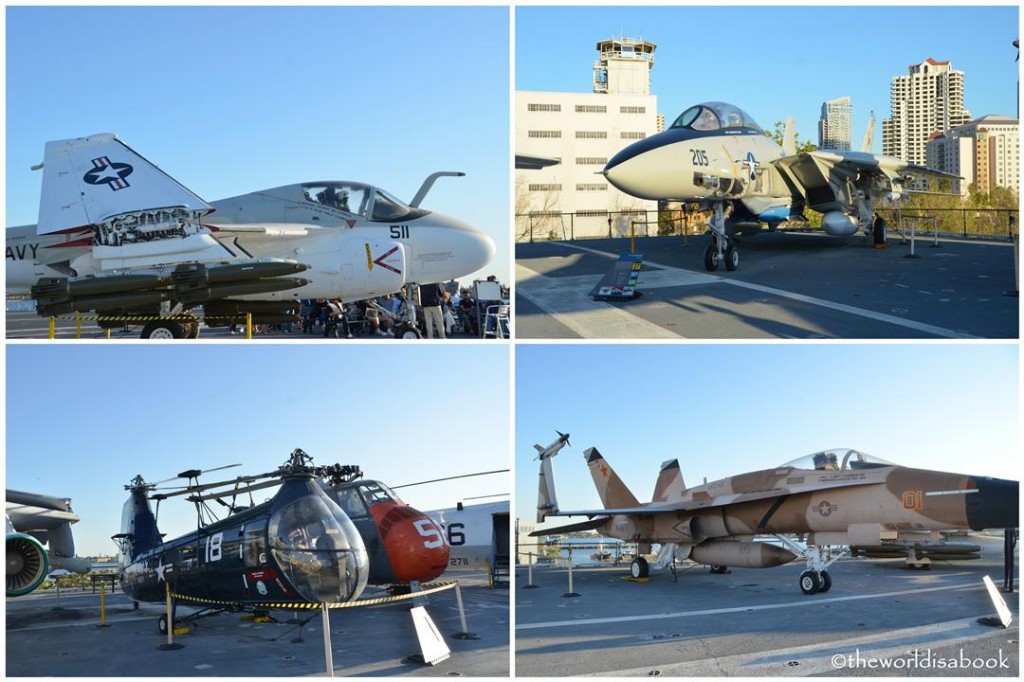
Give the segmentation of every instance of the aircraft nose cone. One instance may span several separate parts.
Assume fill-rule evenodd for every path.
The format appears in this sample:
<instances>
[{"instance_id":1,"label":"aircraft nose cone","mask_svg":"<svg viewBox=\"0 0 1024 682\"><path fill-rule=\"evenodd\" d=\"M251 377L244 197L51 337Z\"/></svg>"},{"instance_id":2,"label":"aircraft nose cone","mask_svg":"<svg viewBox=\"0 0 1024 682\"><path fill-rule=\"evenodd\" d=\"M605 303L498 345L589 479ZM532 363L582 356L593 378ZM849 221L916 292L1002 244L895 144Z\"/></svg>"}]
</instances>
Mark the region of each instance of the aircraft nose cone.
<instances>
[{"instance_id":1,"label":"aircraft nose cone","mask_svg":"<svg viewBox=\"0 0 1024 682\"><path fill-rule=\"evenodd\" d=\"M458 272L454 277L461 277L485 268L496 255L496 245L494 239L479 229L463 221L447 216L442 216L444 227L449 228L457 256Z\"/></svg>"},{"instance_id":2,"label":"aircraft nose cone","mask_svg":"<svg viewBox=\"0 0 1024 682\"><path fill-rule=\"evenodd\" d=\"M974 530L1005 528L1015 528L1019 526L1019 482L987 477L972 477L971 481L972 487L977 488L978 492L966 495L966 514L970 528Z\"/></svg>"},{"instance_id":3,"label":"aircraft nose cone","mask_svg":"<svg viewBox=\"0 0 1024 682\"><path fill-rule=\"evenodd\" d=\"M665 131L630 145L613 156L601 172L613 186L626 193L639 198L654 200L677 198L673 195L678 192L679 173L685 170L679 156L682 152L672 146L686 138L678 131Z\"/></svg>"}]
</instances>

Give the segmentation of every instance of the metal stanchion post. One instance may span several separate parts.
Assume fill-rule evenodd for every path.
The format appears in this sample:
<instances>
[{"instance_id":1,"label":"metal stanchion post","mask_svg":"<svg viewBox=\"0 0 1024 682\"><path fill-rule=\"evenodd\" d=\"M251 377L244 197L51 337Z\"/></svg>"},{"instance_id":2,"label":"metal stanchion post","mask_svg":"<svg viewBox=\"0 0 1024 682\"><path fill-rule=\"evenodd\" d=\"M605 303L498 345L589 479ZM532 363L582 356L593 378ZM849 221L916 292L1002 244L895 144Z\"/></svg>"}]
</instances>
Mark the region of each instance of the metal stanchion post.
<instances>
[{"instance_id":1,"label":"metal stanchion post","mask_svg":"<svg viewBox=\"0 0 1024 682\"><path fill-rule=\"evenodd\" d=\"M937 248L941 246L938 241L937 230L937 217L933 216L932 219L933 239L933 243L931 245L932 248Z\"/></svg>"},{"instance_id":2,"label":"metal stanchion post","mask_svg":"<svg viewBox=\"0 0 1024 682\"><path fill-rule=\"evenodd\" d=\"M572 551L570 547L568 558L568 575L569 591L562 596L565 597L577 597L581 595L573 590L573 576Z\"/></svg>"},{"instance_id":3,"label":"metal stanchion post","mask_svg":"<svg viewBox=\"0 0 1024 682\"><path fill-rule=\"evenodd\" d=\"M105 614L105 583L101 582L100 585L100 604L101 616L100 623L98 627L106 627L110 626L106 623Z\"/></svg>"},{"instance_id":4,"label":"metal stanchion post","mask_svg":"<svg viewBox=\"0 0 1024 682\"><path fill-rule=\"evenodd\" d=\"M455 585L457 603L462 631L457 633L453 634L453 638L465 640L472 640L479 639L479 636L474 633L469 632L464 609L460 586L457 580Z\"/></svg>"},{"instance_id":5,"label":"metal stanchion post","mask_svg":"<svg viewBox=\"0 0 1024 682\"><path fill-rule=\"evenodd\" d=\"M525 589L531 589L538 587L533 582L532 577L533 553L529 551L528 556L528 583L525 587Z\"/></svg>"},{"instance_id":6,"label":"metal stanchion post","mask_svg":"<svg viewBox=\"0 0 1024 682\"><path fill-rule=\"evenodd\" d=\"M322 603L322 621L324 637L324 647L327 677L334 677L333 654L331 645L330 632L329 609L327 603Z\"/></svg>"},{"instance_id":7,"label":"metal stanchion post","mask_svg":"<svg viewBox=\"0 0 1024 682\"><path fill-rule=\"evenodd\" d=\"M52 316L49 319L48 335L48 339L54 339L55 337L56 321L56 317Z\"/></svg>"},{"instance_id":8,"label":"metal stanchion post","mask_svg":"<svg viewBox=\"0 0 1024 682\"><path fill-rule=\"evenodd\" d=\"M904 256L906 258L918 258L915 252L916 234L916 219L912 219L910 223L911 228L910 247L910 253Z\"/></svg>"},{"instance_id":9,"label":"metal stanchion post","mask_svg":"<svg viewBox=\"0 0 1024 682\"><path fill-rule=\"evenodd\" d=\"M81 339L81 312L76 310L76 339Z\"/></svg>"},{"instance_id":10,"label":"metal stanchion post","mask_svg":"<svg viewBox=\"0 0 1024 682\"><path fill-rule=\"evenodd\" d=\"M246 315L246 336L247 340L251 340L253 336L252 321L252 313L248 312Z\"/></svg>"},{"instance_id":11,"label":"metal stanchion post","mask_svg":"<svg viewBox=\"0 0 1024 682\"><path fill-rule=\"evenodd\" d=\"M169 583L165 583L166 605L166 620L167 642L157 647L160 650L175 650L184 648L184 645L173 642L173 630L174 628L171 592Z\"/></svg>"}]
</instances>

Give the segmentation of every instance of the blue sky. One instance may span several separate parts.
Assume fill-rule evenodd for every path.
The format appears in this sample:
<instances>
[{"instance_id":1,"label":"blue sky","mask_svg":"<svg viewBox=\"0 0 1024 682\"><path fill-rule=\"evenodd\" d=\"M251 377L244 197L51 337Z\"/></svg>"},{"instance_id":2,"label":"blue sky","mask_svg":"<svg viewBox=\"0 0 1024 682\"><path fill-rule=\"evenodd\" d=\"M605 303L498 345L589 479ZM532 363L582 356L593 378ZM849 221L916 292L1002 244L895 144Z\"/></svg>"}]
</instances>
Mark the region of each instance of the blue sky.
<instances>
[{"instance_id":1,"label":"blue sky","mask_svg":"<svg viewBox=\"0 0 1024 682\"><path fill-rule=\"evenodd\" d=\"M151 482L169 478L186 469L244 463L242 467L210 474L205 480L222 480L275 469L298 446L319 462L361 465L365 476L393 486L447 476L509 468L509 355L507 346L369 346L351 347L275 345L208 345L201 347L72 345L11 345L7 346L6 487L70 498L82 520L73 527L78 554L114 554L110 536L118 532L122 505L127 496L122 486L138 473ZM464 498L510 492L509 473L400 489L402 499L423 510L451 507ZM161 505L160 527L170 538L195 527L193 505L170 499Z\"/></svg>"},{"instance_id":2,"label":"blue sky","mask_svg":"<svg viewBox=\"0 0 1024 682\"><path fill-rule=\"evenodd\" d=\"M538 465L532 444L549 445L557 436L555 430L571 433L571 448L564 448L554 461L559 505L564 510L592 508L600 504L582 453L595 445L640 501L650 500L661 462L678 457L687 486L775 466L823 449L848 447L907 466L1014 479L1020 478L1018 363L1016 344L785 344L651 345L517 345L516 350L516 516L532 520L535 515Z\"/></svg>"},{"instance_id":3,"label":"blue sky","mask_svg":"<svg viewBox=\"0 0 1024 682\"><path fill-rule=\"evenodd\" d=\"M41 161L45 141L112 132L204 199L213 200L300 181L334 179L375 183L408 202L429 173L439 170L464 171L466 178L439 180L423 206L464 219L493 235L498 245L497 256L484 273L509 281L509 9L502 7L8 7L7 14L7 225L36 223L42 175L28 169Z\"/></svg>"},{"instance_id":4,"label":"blue sky","mask_svg":"<svg viewBox=\"0 0 1024 682\"><path fill-rule=\"evenodd\" d=\"M853 144L859 149L871 110L875 111L874 151L881 153L881 120L890 115L889 87L893 76L906 75L908 66L930 58L951 61L953 67L965 72L965 104L974 117L994 113L1016 117L1017 64L1011 43L1018 35L1018 7L895 7L873 6L835 7L518 7L516 15L516 90L591 92L596 41L614 36L642 37L657 44L651 88L668 123L691 104L713 100L730 102L748 111L763 128L794 115L800 140L817 142L817 122L823 100L850 95L853 106Z\"/></svg>"}]
</instances>

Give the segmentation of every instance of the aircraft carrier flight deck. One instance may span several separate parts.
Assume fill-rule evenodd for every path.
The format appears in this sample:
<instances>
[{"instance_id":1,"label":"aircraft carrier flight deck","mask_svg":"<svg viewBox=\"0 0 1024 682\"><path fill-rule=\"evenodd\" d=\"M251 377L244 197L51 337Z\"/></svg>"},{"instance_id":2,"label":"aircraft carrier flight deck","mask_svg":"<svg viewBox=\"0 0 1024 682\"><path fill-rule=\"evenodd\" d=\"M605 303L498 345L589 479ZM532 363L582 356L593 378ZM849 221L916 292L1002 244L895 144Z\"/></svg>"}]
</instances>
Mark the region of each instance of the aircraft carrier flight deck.
<instances>
[{"instance_id":1,"label":"aircraft carrier flight deck","mask_svg":"<svg viewBox=\"0 0 1024 682\"><path fill-rule=\"evenodd\" d=\"M936 563L928 570L904 569L902 560L855 559L835 562L829 569L833 580L830 592L804 596L796 583L802 563L763 569L732 568L730 574L711 574L704 565L680 569L675 582L669 570L653 571L648 583L628 582L629 562L583 567L573 570L573 596L569 596L567 567L534 567L534 589L527 589L527 566L516 568L516 677L583 675L620 676L743 676L749 678L777 676L1019 676L1019 594L1001 592L1015 619L1008 629L981 625L976 619L997 613L981 580L987 574L999 588L1003 583L1003 538L970 538L983 547L980 560Z\"/></svg>"},{"instance_id":2,"label":"aircraft carrier flight deck","mask_svg":"<svg viewBox=\"0 0 1024 682\"><path fill-rule=\"evenodd\" d=\"M160 604L142 604L137 611L120 591L107 596L106 627L100 627L99 593L62 590L59 610L53 589L6 600L6 676L84 677L211 676L222 677L323 676L326 668L320 612L271 611L277 622L264 623L242 620L239 613L223 613L197 620L191 633L173 638L184 647L176 650L158 650L167 637L158 633L157 622L165 607ZM420 653L407 601L373 606L331 611L331 641L335 676L375 676L390 675L507 677L509 673L509 592L506 588L488 589L485 579L460 577L468 629L479 639L455 639L451 635L462 631L454 589L430 595L426 608L452 653L448 659L431 666L409 660L410 655ZM285 622L295 617L312 619L302 627ZM193 609L179 606L179 618Z\"/></svg>"},{"instance_id":3,"label":"aircraft carrier flight deck","mask_svg":"<svg viewBox=\"0 0 1024 682\"><path fill-rule=\"evenodd\" d=\"M685 246L680 236L636 238L636 251L645 257L636 299L625 302L594 301L589 294L619 255L630 251L629 238L516 244L516 338L604 338L608 339L749 338L817 339L822 338L1018 338L1018 297L1007 294L1016 290L1013 246L1007 241L948 240L916 239L912 259L910 243L890 234L887 249L876 249L868 237L840 238L790 231L759 235L742 241L742 259L737 271L706 272L702 262L708 236L690 236Z\"/></svg>"}]
</instances>

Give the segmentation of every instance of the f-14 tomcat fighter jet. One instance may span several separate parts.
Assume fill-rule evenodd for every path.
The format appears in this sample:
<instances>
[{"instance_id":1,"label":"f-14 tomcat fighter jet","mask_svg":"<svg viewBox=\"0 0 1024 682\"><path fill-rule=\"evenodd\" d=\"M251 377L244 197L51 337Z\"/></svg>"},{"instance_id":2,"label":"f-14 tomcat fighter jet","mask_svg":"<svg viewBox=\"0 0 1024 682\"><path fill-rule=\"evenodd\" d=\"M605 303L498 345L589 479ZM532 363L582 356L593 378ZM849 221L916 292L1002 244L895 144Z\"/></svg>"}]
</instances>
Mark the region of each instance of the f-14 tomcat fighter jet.
<instances>
[{"instance_id":1,"label":"f-14 tomcat fighter jet","mask_svg":"<svg viewBox=\"0 0 1024 682\"><path fill-rule=\"evenodd\" d=\"M735 270L740 262L735 236L758 233L762 222L772 227L793 218L801 218L804 206L823 213L822 228L830 236L851 236L860 229L867 233L872 228L874 208L884 199L898 200L916 178L922 177L957 178L895 158L862 152L821 150L797 154L792 126L788 123L783 146L774 143L748 113L733 105L721 102L707 102L687 108L667 130L630 145L610 159L602 172L608 180L623 192L643 199L696 202L713 213L709 223L713 240L705 252L705 267L714 272L723 259L728 270Z\"/></svg>"},{"instance_id":2,"label":"f-14 tomcat fighter jet","mask_svg":"<svg viewBox=\"0 0 1024 682\"><path fill-rule=\"evenodd\" d=\"M327 297L359 300L400 291L405 286L446 281L470 274L484 266L496 253L493 240L479 230L456 219L419 207L436 177L462 173L434 173L408 205L379 188L356 182L322 181L289 185L207 203L109 133L46 143L39 224L7 230L7 294L31 294L42 317L78 311L94 311L112 320L108 326L123 326L125 318L150 320L141 333L144 338L195 337L200 326L187 311L202 304L207 325L222 326L253 312L255 323L272 323L295 319L302 299Z\"/></svg>"},{"instance_id":3,"label":"f-14 tomcat fighter jet","mask_svg":"<svg viewBox=\"0 0 1024 682\"><path fill-rule=\"evenodd\" d=\"M825 551L832 545L879 545L884 533L925 533L939 530L1013 528L1019 526L1018 482L904 467L848 449L828 450L767 470L747 473L689 488L685 486L677 459L663 463L651 502L639 503L595 447L583 452L604 508L563 512L557 507L551 458L561 449L557 441L547 448L537 447L541 460L538 523L548 516L589 516L591 520L556 529L535 531L534 536L591 528L603 535L639 544L638 555L649 553L653 543L662 543L665 557L675 556L714 566L759 568L783 565L799 558L807 563L798 581L804 594L828 591L832 585ZM630 565L634 577L647 576L649 565L640 555ZM784 546L754 541L755 536L775 535ZM790 534L803 538L806 548L789 539Z\"/></svg>"}]
</instances>

